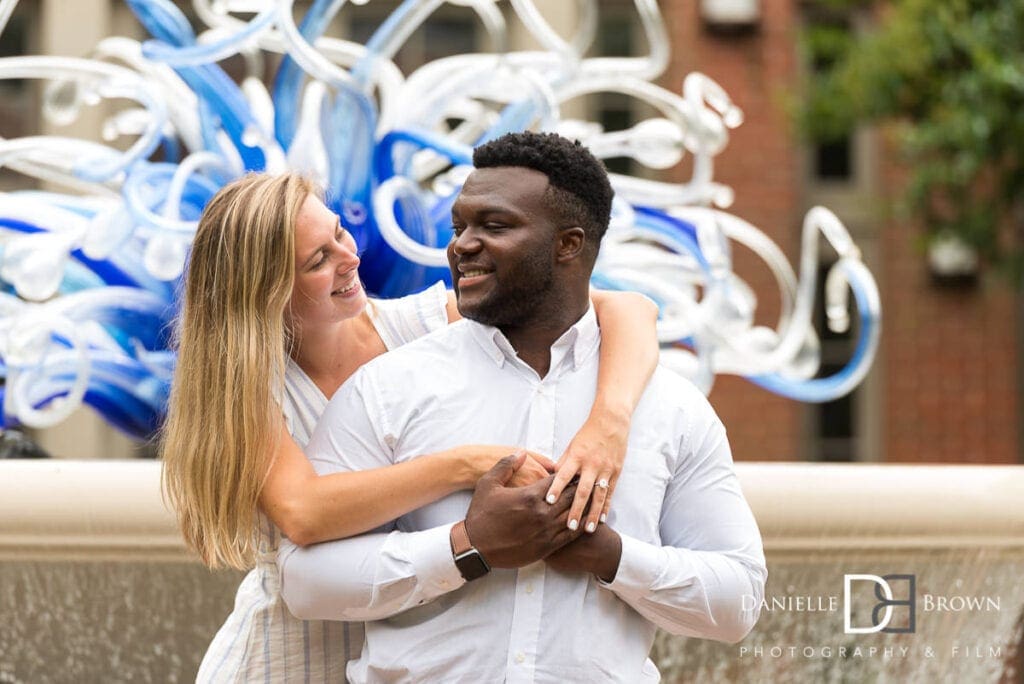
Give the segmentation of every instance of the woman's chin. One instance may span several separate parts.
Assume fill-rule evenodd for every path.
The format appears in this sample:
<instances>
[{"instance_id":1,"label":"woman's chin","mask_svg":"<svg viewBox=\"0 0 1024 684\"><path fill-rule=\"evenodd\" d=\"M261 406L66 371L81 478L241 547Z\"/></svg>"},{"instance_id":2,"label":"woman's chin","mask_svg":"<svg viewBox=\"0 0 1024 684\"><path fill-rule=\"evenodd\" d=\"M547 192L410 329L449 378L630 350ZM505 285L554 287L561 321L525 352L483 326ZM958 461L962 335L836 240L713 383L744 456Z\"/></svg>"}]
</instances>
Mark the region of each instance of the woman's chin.
<instances>
[{"instance_id":1,"label":"woman's chin","mask_svg":"<svg viewBox=\"0 0 1024 684\"><path fill-rule=\"evenodd\" d=\"M357 316L361 314L367 305L367 296L361 285L360 285L352 292L341 295L334 295L338 307L346 319Z\"/></svg>"}]
</instances>

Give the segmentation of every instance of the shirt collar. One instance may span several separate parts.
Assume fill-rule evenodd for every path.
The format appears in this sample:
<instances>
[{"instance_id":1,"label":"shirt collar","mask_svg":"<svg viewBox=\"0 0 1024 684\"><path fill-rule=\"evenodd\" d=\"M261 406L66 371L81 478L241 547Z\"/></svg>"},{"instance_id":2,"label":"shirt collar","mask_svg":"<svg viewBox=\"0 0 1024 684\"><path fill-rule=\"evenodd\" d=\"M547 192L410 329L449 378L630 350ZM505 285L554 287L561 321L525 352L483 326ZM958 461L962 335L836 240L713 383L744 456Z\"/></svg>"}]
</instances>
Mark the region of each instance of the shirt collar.
<instances>
[{"instance_id":1,"label":"shirt collar","mask_svg":"<svg viewBox=\"0 0 1024 684\"><path fill-rule=\"evenodd\" d=\"M556 369L567 356L570 360L573 370L577 370L580 366L597 347L600 340L596 315L591 304L581 318L561 335L551 347L551 369ZM506 361L514 361L521 363L514 348L504 335L498 328L478 323L468 319L463 319L467 325L472 336L490 359L499 367L503 367Z\"/></svg>"}]
</instances>

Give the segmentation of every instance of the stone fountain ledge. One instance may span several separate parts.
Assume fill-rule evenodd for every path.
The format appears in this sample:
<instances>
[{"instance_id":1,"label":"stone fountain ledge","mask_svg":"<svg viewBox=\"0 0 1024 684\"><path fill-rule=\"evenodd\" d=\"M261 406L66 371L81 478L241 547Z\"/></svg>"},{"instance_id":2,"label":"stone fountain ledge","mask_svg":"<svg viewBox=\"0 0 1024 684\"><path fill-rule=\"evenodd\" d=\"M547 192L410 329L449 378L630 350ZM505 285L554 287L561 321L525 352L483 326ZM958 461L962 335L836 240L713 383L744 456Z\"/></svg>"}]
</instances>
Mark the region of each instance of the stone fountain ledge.
<instances>
[{"instance_id":1,"label":"stone fountain ledge","mask_svg":"<svg viewBox=\"0 0 1024 684\"><path fill-rule=\"evenodd\" d=\"M842 595L845 573L909 573L917 577L921 617L915 634L845 635L841 613L763 610L757 628L739 646L659 634L652 653L665 682L710 681L783 681L840 683L850 681L1016 681L1024 595L1024 466L912 466L867 464L741 463L735 466L763 533L770 573L765 597L817 599ZM161 501L158 461L0 461L0 682L97 681L166 682L193 681L203 652L230 609L241 574L235 571L210 572L185 551L172 514ZM907 658L771 657L773 650L796 645L824 654L823 649L877 644L909 649ZM924 610L924 594L998 596L1000 612L930 613ZM953 657L953 648L999 648L998 656L981 659ZM920 655L925 646L936 650L935 659Z\"/></svg>"},{"instance_id":2,"label":"stone fountain ledge","mask_svg":"<svg viewBox=\"0 0 1024 684\"><path fill-rule=\"evenodd\" d=\"M760 526L768 553L865 549L935 549L976 548L1024 550L1024 466L827 464L742 462L735 466L744 490ZM160 462L131 461L24 460L0 462L0 559L133 560L181 562L188 557L173 517L160 497Z\"/></svg>"}]
</instances>

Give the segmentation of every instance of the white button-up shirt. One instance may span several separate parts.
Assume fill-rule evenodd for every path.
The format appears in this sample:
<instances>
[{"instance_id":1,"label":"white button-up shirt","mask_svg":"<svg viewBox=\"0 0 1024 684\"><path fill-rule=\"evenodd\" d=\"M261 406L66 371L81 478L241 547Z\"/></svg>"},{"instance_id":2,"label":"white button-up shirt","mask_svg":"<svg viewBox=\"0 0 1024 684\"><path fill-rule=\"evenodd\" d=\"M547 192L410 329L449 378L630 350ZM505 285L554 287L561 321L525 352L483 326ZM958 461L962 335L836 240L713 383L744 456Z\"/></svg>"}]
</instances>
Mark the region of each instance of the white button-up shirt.
<instances>
[{"instance_id":1,"label":"white button-up shirt","mask_svg":"<svg viewBox=\"0 0 1024 684\"><path fill-rule=\"evenodd\" d=\"M607 521L622 538L622 556L614 581L605 585L589 574L559 572L540 562L515 570L497 569L475 582L465 583L454 564L449 543L449 528L464 517L472 494L463 491L405 515L380 533L300 549L285 542L279 555L284 599L297 617L369 621L362 656L348 665L351 681L470 682L658 681L658 671L647 657L658 626L675 634L729 641L739 641L755 623L767 576L759 532L735 476L724 427L700 392L685 379L658 368L634 414L625 461ZM550 370L543 379L517 355L500 330L464 320L370 362L336 393L306 451L320 473L381 467L470 442L518 445L558 458L583 423L595 396L600 335L592 309L551 347Z\"/></svg>"}]
</instances>

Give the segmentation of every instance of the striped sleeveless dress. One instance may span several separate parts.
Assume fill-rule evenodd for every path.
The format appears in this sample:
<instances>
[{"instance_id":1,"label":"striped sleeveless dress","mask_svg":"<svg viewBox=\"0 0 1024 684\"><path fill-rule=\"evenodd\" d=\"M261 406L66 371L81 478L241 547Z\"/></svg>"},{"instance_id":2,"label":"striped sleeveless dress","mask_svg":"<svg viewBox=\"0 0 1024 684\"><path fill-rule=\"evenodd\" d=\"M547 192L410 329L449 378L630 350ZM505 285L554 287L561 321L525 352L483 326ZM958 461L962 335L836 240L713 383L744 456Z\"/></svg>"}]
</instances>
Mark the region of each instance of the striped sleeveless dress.
<instances>
[{"instance_id":1,"label":"striped sleeveless dress","mask_svg":"<svg viewBox=\"0 0 1024 684\"><path fill-rule=\"evenodd\" d=\"M258 558L255 566L242 581L237 592L234 609L215 636L200 666L196 682L344 682L347 661L361 652L363 641L363 623L299 620L291 615L281 597L276 556L282 532L260 511ZM447 295L443 283L439 282L420 293L393 300L374 300L368 308L371 318L387 349L391 350L447 324ZM291 434L301 448L305 446L326 406L328 399L302 370L289 359L282 408Z\"/></svg>"}]
</instances>

